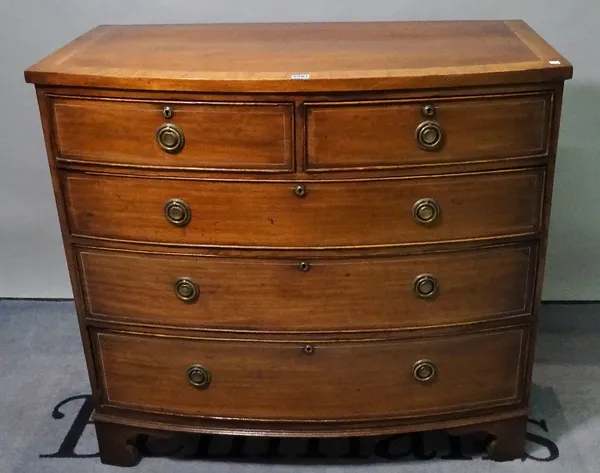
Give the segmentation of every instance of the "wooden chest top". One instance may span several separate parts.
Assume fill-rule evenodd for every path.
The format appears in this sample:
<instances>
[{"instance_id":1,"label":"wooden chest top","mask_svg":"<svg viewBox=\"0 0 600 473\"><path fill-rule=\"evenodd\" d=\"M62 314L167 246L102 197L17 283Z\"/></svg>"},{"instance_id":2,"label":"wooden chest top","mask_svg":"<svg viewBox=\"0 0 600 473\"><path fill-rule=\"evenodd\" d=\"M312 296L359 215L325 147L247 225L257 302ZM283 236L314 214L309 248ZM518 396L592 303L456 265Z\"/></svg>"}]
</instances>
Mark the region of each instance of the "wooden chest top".
<instances>
[{"instance_id":1,"label":"wooden chest top","mask_svg":"<svg viewBox=\"0 0 600 473\"><path fill-rule=\"evenodd\" d=\"M294 23L191 25L104 25L96 28L26 70L26 81L36 84L142 90L226 92L297 92L410 89L457 86L495 85L570 79L573 67L521 20L503 21L386 22L344 23Z\"/></svg>"}]
</instances>

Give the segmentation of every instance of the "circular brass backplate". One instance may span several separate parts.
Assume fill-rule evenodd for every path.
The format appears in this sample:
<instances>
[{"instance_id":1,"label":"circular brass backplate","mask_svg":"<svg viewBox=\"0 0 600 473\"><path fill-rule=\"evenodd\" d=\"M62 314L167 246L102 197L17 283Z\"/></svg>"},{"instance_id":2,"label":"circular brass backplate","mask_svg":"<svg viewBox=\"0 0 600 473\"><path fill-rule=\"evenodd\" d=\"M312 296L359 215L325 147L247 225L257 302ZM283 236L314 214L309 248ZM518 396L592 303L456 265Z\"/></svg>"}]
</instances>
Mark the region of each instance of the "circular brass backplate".
<instances>
[{"instance_id":1,"label":"circular brass backplate","mask_svg":"<svg viewBox=\"0 0 600 473\"><path fill-rule=\"evenodd\" d=\"M174 291L177 297L184 302L189 303L195 302L198 298L200 293L198 285L190 278L183 277L177 280L174 285Z\"/></svg>"},{"instance_id":2,"label":"circular brass backplate","mask_svg":"<svg viewBox=\"0 0 600 473\"><path fill-rule=\"evenodd\" d=\"M413 366L412 370L414 378L418 381L423 383L431 381L436 377L437 373L437 368L435 364L430 360L418 360Z\"/></svg>"},{"instance_id":3,"label":"circular brass backplate","mask_svg":"<svg viewBox=\"0 0 600 473\"><path fill-rule=\"evenodd\" d=\"M440 124L435 121L427 120L418 125L415 132L415 136L418 146L425 151L436 151L441 148L444 134Z\"/></svg>"},{"instance_id":4,"label":"circular brass backplate","mask_svg":"<svg viewBox=\"0 0 600 473\"><path fill-rule=\"evenodd\" d=\"M187 369L187 377L190 384L199 389L206 389L211 384L212 378L210 371L202 365L198 364L192 364Z\"/></svg>"},{"instance_id":5,"label":"circular brass backplate","mask_svg":"<svg viewBox=\"0 0 600 473\"><path fill-rule=\"evenodd\" d=\"M182 227L186 226L190 222L192 214L189 205L183 200L178 198L174 198L167 201L164 206L164 215L168 222L175 226Z\"/></svg>"},{"instance_id":6,"label":"circular brass backplate","mask_svg":"<svg viewBox=\"0 0 600 473\"><path fill-rule=\"evenodd\" d=\"M413 284L413 289L415 293L418 297L426 299L435 297L438 293L439 289L439 283L437 279L431 274L421 274L414 279Z\"/></svg>"},{"instance_id":7,"label":"circular brass backplate","mask_svg":"<svg viewBox=\"0 0 600 473\"><path fill-rule=\"evenodd\" d=\"M168 123L170 124L164 124L159 127L156 133L156 140L161 149L162 149L168 153L173 154L179 153L183 148L185 144L185 137L183 131L178 126Z\"/></svg>"},{"instance_id":8,"label":"circular brass backplate","mask_svg":"<svg viewBox=\"0 0 600 473\"><path fill-rule=\"evenodd\" d=\"M423 198L416 201L413 206L412 211L413 220L420 224L426 225L433 224L438 218L441 213L441 209L438 203L434 199L430 198Z\"/></svg>"}]
</instances>

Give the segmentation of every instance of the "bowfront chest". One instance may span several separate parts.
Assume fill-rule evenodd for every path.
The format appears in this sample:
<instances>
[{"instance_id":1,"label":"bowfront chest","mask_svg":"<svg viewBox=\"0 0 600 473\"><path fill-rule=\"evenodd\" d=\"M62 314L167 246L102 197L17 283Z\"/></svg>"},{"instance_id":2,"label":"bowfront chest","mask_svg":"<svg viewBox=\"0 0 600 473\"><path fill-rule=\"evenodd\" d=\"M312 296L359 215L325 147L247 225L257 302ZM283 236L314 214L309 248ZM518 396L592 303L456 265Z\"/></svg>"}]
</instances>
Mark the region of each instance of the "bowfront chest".
<instances>
[{"instance_id":1,"label":"bowfront chest","mask_svg":"<svg viewBox=\"0 0 600 473\"><path fill-rule=\"evenodd\" d=\"M95 424L103 463L132 466L140 459L134 440L141 433L183 432L316 437L375 435L441 429L457 433L483 431L494 436L488 451L494 460L518 459L523 453L548 226L563 84L573 74L571 65L521 21L472 21L464 22L106 26L92 30L28 69L24 77L36 86L52 180L95 405Z\"/></svg>"}]
</instances>

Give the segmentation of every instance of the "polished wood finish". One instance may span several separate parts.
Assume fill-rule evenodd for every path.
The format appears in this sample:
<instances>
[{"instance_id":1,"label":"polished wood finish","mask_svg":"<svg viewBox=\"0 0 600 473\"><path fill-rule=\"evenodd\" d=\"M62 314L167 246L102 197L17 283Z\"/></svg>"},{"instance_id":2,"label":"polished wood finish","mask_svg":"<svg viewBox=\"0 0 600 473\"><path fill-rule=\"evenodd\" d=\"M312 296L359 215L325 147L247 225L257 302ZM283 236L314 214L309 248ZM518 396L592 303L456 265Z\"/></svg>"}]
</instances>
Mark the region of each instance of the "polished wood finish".
<instances>
[{"instance_id":1,"label":"polished wood finish","mask_svg":"<svg viewBox=\"0 0 600 473\"><path fill-rule=\"evenodd\" d=\"M448 252L421 256L358 258L308 258L309 271L300 271L300 259L265 259L164 255L80 248L78 253L89 318L127 323L222 330L331 332L402 329L464 324L503 318L530 315L532 307L531 291L535 278L536 247L528 243L468 251ZM421 299L414 293L413 280L422 273L432 273L439 282L439 292L434 299ZM199 286L200 297L191 304L180 301L174 293L174 282L183 277L190 278Z\"/></svg>"},{"instance_id":2,"label":"polished wood finish","mask_svg":"<svg viewBox=\"0 0 600 473\"><path fill-rule=\"evenodd\" d=\"M403 89L568 80L572 74L572 66L528 27L523 21L393 22L351 23L288 23L197 25L107 25L99 26L28 69L25 74L26 80L37 84L67 86L130 89L223 92L310 92L318 91Z\"/></svg>"},{"instance_id":3,"label":"polished wood finish","mask_svg":"<svg viewBox=\"0 0 600 473\"><path fill-rule=\"evenodd\" d=\"M138 429L129 428L122 425L115 425L111 423L105 423L96 420L94 423L100 451L100 456L102 463L107 464L125 466L134 466L138 464L141 458L139 450L136 444L137 437L140 433Z\"/></svg>"},{"instance_id":4,"label":"polished wood finish","mask_svg":"<svg viewBox=\"0 0 600 473\"><path fill-rule=\"evenodd\" d=\"M551 94L522 94L513 96L483 97L452 99L424 98L417 101L329 102L306 104L307 150L307 169L313 171L397 167L470 161L483 159L492 160L540 155L547 153L551 112ZM441 149L434 151L420 149L415 138L415 131L420 124L431 120L438 122L443 131ZM422 109L427 106L432 107L434 115L430 116L424 115Z\"/></svg>"},{"instance_id":5,"label":"polished wood finish","mask_svg":"<svg viewBox=\"0 0 600 473\"><path fill-rule=\"evenodd\" d=\"M293 104L249 103L190 103L175 101L142 101L59 97L52 98L55 137L59 160L70 161L85 161L147 167L196 169L264 170L293 170L293 132L292 128ZM181 129L185 137L185 144L182 150L176 154L170 154L159 147L155 138L156 131L163 123L173 123ZM164 118L162 111L166 107L170 107L172 118Z\"/></svg>"},{"instance_id":6,"label":"polished wood finish","mask_svg":"<svg viewBox=\"0 0 600 473\"><path fill-rule=\"evenodd\" d=\"M309 354L304 343L264 343L260 342L182 339L102 332L97 335L98 352L101 359L106 404L144 410L213 417L273 420L332 420L394 418L421 414L458 411L493 405L516 404L520 399L522 387L519 381L523 355L524 333L522 329L510 329L497 332L486 332L432 340L361 342L314 343ZM189 383L185 372L188 366L197 363L205 366L212 373L212 383L205 389L197 389ZM431 359L439 372L430 383L421 383L413 377L413 364L422 359Z\"/></svg>"},{"instance_id":7,"label":"polished wood finish","mask_svg":"<svg viewBox=\"0 0 600 473\"><path fill-rule=\"evenodd\" d=\"M477 425L473 425L460 428L450 429L449 433L453 435L478 434L486 434L483 438L488 455L488 459L499 462L525 458L525 446L527 430L528 416L521 416L490 423L484 423Z\"/></svg>"},{"instance_id":8,"label":"polished wood finish","mask_svg":"<svg viewBox=\"0 0 600 473\"><path fill-rule=\"evenodd\" d=\"M272 437L294 437L298 438L323 437L351 437L411 433L421 431L455 429L459 426L490 426L527 414L527 408L490 408L473 411L467 416L460 412L448 415L419 416L417 423L414 418L366 421L355 420L339 422L324 422L296 421L292 422L215 419L154 413L110 406L97 406L93 417L104 422L130 426L140 430L153 429L157 431L176 431L191 434L215 434Z\"/></svg>"},{"instance_id":9,"label":"polished wood finish","mask_svg":"<svg viewBox=\"0 0 600 473\"><path fill-rule=\"evenodd\" d=\"M306 196L298 197L295 193L296 186L303 184L296 181L283 183L191 181L162 179L146 179L75 173L64 173L63 180L71 233L76 235L129 241L187 245L264 247L281 248L313 248L396 245L495 238L526 234L535 235L539 229L544 179L543 167L525 170L438 176L415 179L402 178L361 182L331 182L306 184ZM192 217L188 225L182 228L169 224L163 214L164 203L173 198L182 199L190 206ZM421 198L434 198L441 208L441 214L433 225L422 225L413 221L412 206Z\"/></svg>"},{"instance_id":10,"label":"polished wood finish","mask_svg":"<svg viewBox=\"0 0 600 473\"><path fill-rule=\"evenodd\" d=\"M485 431L489 432L493 437L487 446L488 458L495 461L508 461L516 459L525 459L525 445L526 439L528 418L525 416L496 423L485 427Z\"/></svg>"},{"instance_id":11,"label":"polished wood finish","mask_svg":"<svg viewBox=\"0 0 600 473\"><path fill-rule=\"evenodd\" d=\"M135 446L137 434L177 432L309 437L377 435L439 429L490 434L490 459L508 460L522 457L544 269L564 79L572 75L571 65L521 21L300 24L100 26L25 71L26 80L36 84L46 148L92 390L102 462L130 467L140 458ZM184 135L186 144L175 154L167 141ZM156 140L159 129L170 133L162 145Z\"/></svg>"}]
</instances>

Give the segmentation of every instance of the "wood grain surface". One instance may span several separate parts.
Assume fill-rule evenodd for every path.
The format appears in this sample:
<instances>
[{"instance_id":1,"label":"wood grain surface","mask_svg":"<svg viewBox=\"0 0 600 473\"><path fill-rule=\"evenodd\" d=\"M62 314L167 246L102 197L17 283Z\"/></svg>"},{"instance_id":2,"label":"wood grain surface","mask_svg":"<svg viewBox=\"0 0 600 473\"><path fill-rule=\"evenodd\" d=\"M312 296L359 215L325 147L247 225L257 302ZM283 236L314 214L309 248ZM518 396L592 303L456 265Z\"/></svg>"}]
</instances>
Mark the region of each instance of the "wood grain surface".
<instances>
[{"instance_id":1,"label":"wood grain surface","mask_svg":"<svg viewBox=\"0 0 600 473\"><path fill-rule=\"evenodd\" d=\"M282 170L293 170L293 104L217 102L194 103L173 101L142 101L57 97L52 99L55 137L59 159L149 167L195 169ZM175 124L184 135L184 148L176 154L170 154L158 146L155 133L163 124ZM165 106L172 110L172 118L163 118L162 111Z\"/></svg>"},{"instance_id":2,"label":"wood grain surface","mask_svg":"<svg viewBox=\"0 0 600 473\"><path fill-rule=\"evenodd\" d=\"M36 84L130 89L222 92L297 92L401 89L534 82L569 79L572 74L572 66L522 21L496 21L310 23L230 24L208 25L103 25L92 30L25 71L25 79Z\"/></svg>"},{"instance_id":3,"label":"wood grain surface","mask_svg":"<svg viewBox=\"0 0 600 473\"><path fill-rule=\"evenodd\" d=\"M502 158L542 155L547 154L551 113L551 94L545 94L468 98L442 100L434 98L424 98L417 101L380 101L310 103L306 105L307 149L307 170L318 170L356 168L361 169L472 161L477 160L498 160ZM420 148L415 137L415 131L420 124L428 121L438 122L443 132L441 148L435 151L427 151ZM436 113L432 117L424 116L421 108L432 105Z\"/></svg>"},{"instance_id":4,"label":"wood grain surface","mask_svg":"<svg viewBox=\"0 0 600 473\"><path fill-rule=\"evenodd\" d=\"M191 181L167 179L147 179L75 173L62 174L71 232L76 235L143 242L176 244L288 248L292 247L313 248L396 245L502 237L521 234L535 234L539 229L544 173L543 167L525 170L405 179L316 183L307 184L305 197L297 197L294 191L299 182L278 183ZM173 198L182 199L190 206L192 218L188 225L182 229L168 223L163 214L164 203ZM437 224L425 226L415 222L412 217L413 204L423 198L431 198L437 201L442 210Z\"/></svg>"},{"instance_id":5,"label":"wood grain surface","mask_svg":"<svg viewBox=\"0 0 600 473\"><path fill-rule=\"evenodd\" d=\"M263 343L255 341L230 341L185 339L104 332L96 333L94 338L102 367L105 404L157 412L226 418L297 420L325 420L395 418L419 414L446 413L496 405L517 404L522 392L521 374L526 333L523 328L448 337L406 341L310 343L313 351L307 354L303 343ZM210 371L213 380L207 389L198 389L189 383L186 373L191 364L200 364ZM437 367L437 374L431 382L418 382L413 375L413 364L424 359L431 360Z\"/></svg>"},{"instance_id":6,"label":"wood grain surface","mask_svg":"<svg viewBox=\"0 0 600 473\"><path fill-rule=\"evenodd\" d=\"M80 248L78 253L88 312L92 318L132 323L194 328L263 331L341 332L351 330L382 330L429 327L476 322L531 314L531 288L535 279L536 246L528 244L518 244L471 251L463 251L404 257L308 259L309 271L299 270L300 259L273 259L202 257L119 252ZM418 298L413 287L414 278L425 273L432 274L439 282L438 294L432 299ZM190 278L199 288L199 299L187 304L176 297L174 283L182 277Z\"/></svg>"}]
</instances>

